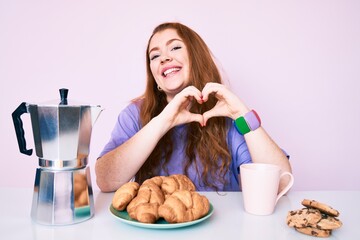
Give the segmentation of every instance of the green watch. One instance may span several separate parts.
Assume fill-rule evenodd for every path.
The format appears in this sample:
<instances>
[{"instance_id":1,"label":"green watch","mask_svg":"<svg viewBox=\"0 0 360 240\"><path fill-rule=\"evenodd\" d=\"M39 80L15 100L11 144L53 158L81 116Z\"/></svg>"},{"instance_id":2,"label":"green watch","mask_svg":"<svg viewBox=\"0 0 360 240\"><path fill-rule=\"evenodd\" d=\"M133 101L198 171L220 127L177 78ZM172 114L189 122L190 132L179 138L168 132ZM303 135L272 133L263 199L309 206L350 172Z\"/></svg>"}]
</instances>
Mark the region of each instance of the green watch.
<instances>
[{"instance_id":1,"label":"green watch","mask_svg":"<svg viewBox=\"0 0 360 240\"><path fill-rule=\"evenodd\" d=\"M243 116L241 116L234 121L234 124L238 132L242 135L255 130L261 126L261 120L259 116L256 112L255 110L251 110Z\"/></svg>"},{"instance_id":2,"label":"green watch","mask_svg":"<svg viewBox=\"0 0 360 240\"><path fill-rule=\"evenodd\" d=\"M237 118L234 122L236 128L241 135L243 135L251 131L251 130L246 121L244 117L241 117Z\"/></svg>"}]
</instances>

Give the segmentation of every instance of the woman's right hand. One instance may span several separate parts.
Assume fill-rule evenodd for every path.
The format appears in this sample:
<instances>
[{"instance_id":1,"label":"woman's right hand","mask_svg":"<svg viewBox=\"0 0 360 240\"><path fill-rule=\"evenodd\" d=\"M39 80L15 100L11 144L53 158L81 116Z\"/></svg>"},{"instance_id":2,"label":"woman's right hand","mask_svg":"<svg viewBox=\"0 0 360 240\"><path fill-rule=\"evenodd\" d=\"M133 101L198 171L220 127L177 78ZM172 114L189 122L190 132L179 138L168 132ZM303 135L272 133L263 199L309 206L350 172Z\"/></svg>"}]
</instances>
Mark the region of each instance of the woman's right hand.
<instances>
[{"instance_id":1,"label":"woman's right hand","mask_svg":"<svg viewBox=\"0 0 360 240\"><path fill-rule=\"evenodd\" d=\"M195 86L190 86L185 88L180 92L173 98L159 115L158 117L163 118L169 125L169 129L178 125L193 122L199 122L203 127L204 123L203 115L199 114L191 113L190 109L192 105L192 101L195 99L199 104L203 104L202 94Z\"/></svg>"}]
</instances>

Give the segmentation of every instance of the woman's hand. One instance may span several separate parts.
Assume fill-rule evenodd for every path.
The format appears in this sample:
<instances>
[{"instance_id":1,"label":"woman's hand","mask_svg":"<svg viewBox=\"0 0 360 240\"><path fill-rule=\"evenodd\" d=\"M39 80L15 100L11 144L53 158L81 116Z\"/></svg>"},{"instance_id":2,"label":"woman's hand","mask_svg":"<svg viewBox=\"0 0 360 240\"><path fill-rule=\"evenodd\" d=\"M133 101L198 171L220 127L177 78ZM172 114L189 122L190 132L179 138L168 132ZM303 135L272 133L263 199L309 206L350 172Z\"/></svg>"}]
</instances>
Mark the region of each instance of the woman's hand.
<instances>
[{"instance_id":1,"label":"woman's hand","mask_svg":"<svg viewBox=\"0 0 360 240\"><path fill-rule=\"evenodd\" d=\"M193 86L190 86L185 88L180 92L171 100L160 114L159 116L166 119L166 121L171 125L168 127L172 128L172 127L186 123L195 122L199 122L203 127L204 123L203 116L199 114L192 113L189 111L192 105L192 101L195 99L199 104L202 104L202 93L198 89Z\"/></svg>"},{"instance_id":2,"label":"woman's hand","mask_svg":"<svg viewBox=\"0 0 360 240\"><path fill-rule=\"evenodd\" d=\"M218 101L214 107L208 111L203 114L204 125L206 125L207 120L213 117L226 116L232 118L234 120L248 112L249 110L237 96L233 93L224 85L217 83L207 83L202 91L202 98L205 103L211 94L214 94Z\"/></svg>"},{"instance_id":3,"label":"woman's hand","mask_svg":"<svg viewBox=\"0 0 360 240\"><path fill-rule=\"evenodd\" d=\"M233 93L224 85L217 83L207 83L202 91L201 91L193 86L186 87L171 100L159 116L166 120L169 124L169 128L182 124L192 122L199 122L202 126L206 125L207 120L213 117L229 117L235 120L237 118L248 112L249 110L237 96ZM211 109L202 115L189 112L194 99L200 104L207 101L212 93L217 100L216 105Z\"/></svg>"}]
</instances>

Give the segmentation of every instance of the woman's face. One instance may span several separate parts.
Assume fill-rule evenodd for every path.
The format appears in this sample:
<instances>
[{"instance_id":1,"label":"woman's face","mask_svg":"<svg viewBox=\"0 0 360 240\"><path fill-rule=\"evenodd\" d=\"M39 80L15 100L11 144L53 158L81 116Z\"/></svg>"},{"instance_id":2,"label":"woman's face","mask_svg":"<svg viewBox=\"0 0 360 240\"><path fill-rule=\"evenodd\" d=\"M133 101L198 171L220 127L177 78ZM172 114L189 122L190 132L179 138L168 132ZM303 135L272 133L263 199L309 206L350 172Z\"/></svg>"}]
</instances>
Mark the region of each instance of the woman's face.
<instances>
[{"instance_id":1,"label":"woman's face","mask_svg":"<svg viewBox=\"0 0 360 240\"><path fill-rule=\"evenodd\" d=\"M166 30L156 33L152 38L149 44L149 48L150 68L157 84L167 95L167 100L169 101L184 88L189 84L189 58L185 44L174 29L166 29Z\"/></svg>"}]
</instances>

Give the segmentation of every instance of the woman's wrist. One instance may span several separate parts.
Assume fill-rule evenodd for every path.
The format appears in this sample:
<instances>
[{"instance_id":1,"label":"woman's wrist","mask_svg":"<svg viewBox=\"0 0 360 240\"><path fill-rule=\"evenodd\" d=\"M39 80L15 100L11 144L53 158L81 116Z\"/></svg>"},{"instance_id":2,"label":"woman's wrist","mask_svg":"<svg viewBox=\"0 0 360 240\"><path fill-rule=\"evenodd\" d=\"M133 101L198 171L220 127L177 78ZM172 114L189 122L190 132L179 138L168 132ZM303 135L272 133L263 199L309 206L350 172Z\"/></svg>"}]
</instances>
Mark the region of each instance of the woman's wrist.
<instances>
[{"instance_id":1,"label":"woman's wrist","mask_svg":"<svg viewBox=\"0 0 360 240\"><path fill-rule=\"evenodd\" d=\"M257 129L261 126L261 120L259 116L255 110L252 110L241 116L235 120L234 121L235 128L236 128L238 132L242 135L244 135L251 131L255 131Z\"/></svg>"},{"instance_id":2,"label":"woman's wrist","mask_svg":"<svg viewBox=\"0 0 360 240\"><path fill-rule=\"evenodd\" d=\"M247 113L251 111L248 107L244 106L242 106L240 105L237 110L236 110L234 114L232 114L232 119L235 120L242 116L243 116Z\"/></svg>"},{"instance_id":3,"label":"woman's wrist","mask_svg":"<svg viewBox=\"0 0 360 240\"><path fill-rule=\"evenodd\" d=\"M162 133L162 135L164 135L173 127L170 120L167 117L167 116L162 113L161 113L157 116L156 116L149 121L152 122L152 127L153 127L160 130Z\"/></svg>"}]
</instances>

